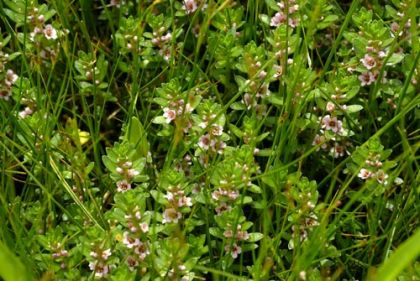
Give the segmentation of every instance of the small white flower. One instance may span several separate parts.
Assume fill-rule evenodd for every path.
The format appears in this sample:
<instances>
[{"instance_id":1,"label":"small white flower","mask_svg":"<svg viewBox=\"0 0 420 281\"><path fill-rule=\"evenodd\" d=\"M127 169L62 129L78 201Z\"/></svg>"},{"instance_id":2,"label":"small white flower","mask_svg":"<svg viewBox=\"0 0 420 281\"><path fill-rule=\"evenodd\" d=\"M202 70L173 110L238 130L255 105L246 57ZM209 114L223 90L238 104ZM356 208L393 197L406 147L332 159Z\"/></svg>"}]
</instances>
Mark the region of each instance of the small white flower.
<instances>
[{"instance_id":1,"label":"small white flower","mask_svg":"<svg viewBox=\"0 0 420 281\"><path fill-rule=\"evenodd\" d=\"M363 179L367 179L371 177L372 176L372 172L371 172L368 170L364 168L362 168L359 173L358 176L359 178Z\"/></svg>"},{"instance_id":2,"label":"small white flower","mask_svg":"<svg viewBox=\"0 0 420 281\"><path fill-rule=\"evenodd\" d=\"M90 252L90 256L96 258L98 255L96 252L92 251Z\"/></svg>"},{"instance_id":3,"label":"small white flower","mask_svg":"<svg viewBox=\"0 0 420 281\"><path fill-rule=\"evenodd\" d=\"M166 195L163 196L169 201L173 201L174 199L174 193L173 193L169 191L168 191Z\"/></svg>"},{"instance_id":4,"label":"small white flower","mask_svg":"<svg viewBox=\"0 0 420 281\"><path fill-rule=\"evenodd\" d=\"M29 107L25 107L25 109L23 111L19 112L19 117L23 119L24 118L25 118L29 116L33 113L33 110Z\"/></svg>"},{"instance_id":5,"label":"small white flower","mask_svg":"<svg viewBox=\"0 0 420 281\"><path fill-rule=\"evenodd\" d=\"M12 71L14 70L8 69L6 73L6 78L5 82L7 86L11 87L11 85L15 84L16 80L17 82L18 76L19 75L17 75Z\"/></svg>"},{"instance_id":6,"label":"small white flower","mask_svg":"<svg viewBox=\"0 0 420 281\"><path fill-rule=\"evenodd\" d=\"M378 54L379 57L382 58L386 57L387 56L386 52L382 51L379 51Z\"/></svg>"},{"instance_id":7,"label":"small white flower","mask_svg":"<svg viewBox=\"0 0 420 281\"><path fill-rule=\"evenodd\" d=\"M218 201L221 195L222 195L220 191L222 189L218 189L220 190L217 190L211 193L213 194L211 195L212 197L215 201Z\"/></svg>"},{"instance_id":8,"label":"small white flower","mask_svg":"<svg viewBox=\"0 0 420 281\"><path fill-rule=\"evenodd\" d=\"M96 262L91 262L89 263L89 267L93 272L95 270L96 264L98 262L94 261Z\"/></svg>"},{"instance_id":9,"label":"small white flower","mask_svg":"<svg viewBox=\"0 0 420 281\"><path fill-rule=\"evenodd\" d=\"M140 207L136 206L133 211L136 213L134 214L137 219L140 220L141 218L141 214L139 210L139 208Z\"/></svg>"},{"instance_id":10,"label":"small white flower","mask_svg":"<svg viewBox=\"0 0 420 281\"><path fill-rule=\"evenodd\" d=\"M301 271L300 273L299 271L299 280L305 281L306 279L307 274L306 273L305 271Z\"/></svg>"},{"instance_id":11,"label":"small white flower","mask_svg":"<svg viewBox=\"0 0 420 281\"><path fill-rule=\"evenodd\" d=\"M103 251L102 254L102 258L103 260L107 260L109 257L110 255L111 257L111 250L109 249L107 249Z\"/></svg>"},{"instance_id":12,"label":"small white flower","mask_svg":"<svg viewBox=\"0 0 420 281\"><path fill-rule=\"evenodd\" d=\"M167 210L166 208L163 214L163 218L162 222L163 224L170 223L178 223L179 219L180 219L182 218L182 214L173 208L168 208Z\"/></svg>"},{"instance_id":13,"label":"small white flower","mask_svg":"<svg viewBox=\"0 0 420 281\"><path fill-rule=\"evenodd\" d=\"M54 40L57 39L57 32L52 25L48 24L49 25L46 25L43 31L44 35L47 38L45 39L52 40L50 39Z\"/></svg>"},{"instance_id":14,"label":"small white flower","mask_svg":"<svg viewBox=\"0 0 420 281\"><path fill-rule=\"evenodd\" d=\"M116 170L117 173L120 174L124 173L124 171L121 167L117 167Z\"/></svg>"},{"instance_id":15,"label":"small white flower","mask_svg":"<svg viewBox=\"0 0 420 281\"><path fill-rule=\"evenodd\" d=\"M216 136L221 136L223 133L223 127L219 125L215 124L213 124L211 129L210 131L211 135Z\"/></svg>"},{"instance_id":16,"label":"small white flower","mask_svg":"<svg viewBox=\"0 0 420 281\"><path fill-rule=\"evenodd\" d=\"M127 174L129 178L133 178L138 175L140 174L140 172L134 169L129 169L127 172Z\"/></svg>"},{"instance_id":17,"label":"small white flower","mask_svg":"<svg viewBox=\"0 0 420 281\"><path fill-rule=\"evenodd\" d=\"M183 197L179 198L178 203L178 207L181 207L186 206L190 207L194 204L192 204L192 199L190 197L182 196Z\"/></svg>"},{"instance_id":18,"label":"small white flower","mask_svg":"<svg viewBox=\"0 0 420 281\"><path fill-rule=\"evenodd\" d=\"M264 79L266 77L267 73L267 72L263 70L259 72L258 76L260 79Z\"/></svg>"},{"instance_id":19,"label":"small white flower","mask_svg":"<svg viewBox=\"0 0 420 281\"><path fill-rule=\"evenodd\" d=\"M227 194L228 197L232 200L234 200L239 197L239 192L237 191L229 191Z\"/></svg>"},{"instance_id":20,"label":"small white flower","mask_svg":"<svg viewBox=\"0 0 420 281\"><path fill-rule=\"evenodd\" d=\"M376 172L375 176L377 180L380 184L387 185L388 182L387 181L388 176L389 178L388 174L387 174L382 170L380 170Z\"/></svg>"},{"instance_id":21,"label":"small white flower","mask_svg":"<svg viewBox=\"0 0 420 281\"><path fill-rule=\"evenodd\" d=\"M149 225L145 222L143 223L142 224L141 222L140 227L143 233L147 233L149 230Z\"/></svg>"},{"instance_id":22,"label":"small white flower","mask_svg":"<svg viewBox=\"0 0 420 281\"><path fill-rule=\"evenodd\" d=\"M165 35L161 36L161 41L166 42L171 40L172 39L172 35L171 32L169 32Z\"/></svg>"},{"instance_id":23,"label":"small white flower","mask_svg":"<svg viewBox=\"0 0 420 281\"><path fill-rule=\"evenodd\" d=\"M326 109L327 111L331 112L335 110L335 104L331 102L327 102Z\"/></svg>"},{"instance_id":24,"label":"small white flower","mask_svg":"<svg viewBox=\"0 0 420 281\"><path fill-rule=\"evenodd\" d=\"M117 191L120 192L126 192L126 191L131 189L131 184L125 180L120 180L122 181L118 181L116 185L117 185Z\"/></svg>"},{"instance_id":25,"label":"small white flower","mask_svg":"<svg viewBox=\"0 0 420 281\"><path fill-rule=\"evenodd\" d=\"M125 168L131 168L133 164L131 161L127 161L125 162L121 165Z\"/></svg>"},{"instance_id":26,"label":"small white flower","mask_svg":"<svg viewBox=\"0 0 420 281\"><path fill-rule=\"evenodd\" d=\"M334 147L333 146L330 151L331 155L335 158L338 158L344 156L346 151L344 146L337 144L335 144Z\"/></svg>"},{"instance_id":27,"label":"small white flower","mask_svg":"<svg viewBox=\"0 0 420 281\"><path fill-rule=\"evenodd\" d=\"M33 41L35 40L35 36L38 34L44 33L43 32L43 30L38 27L35 27L33 31L30 34L30 40Z\"/></svg>"}]
</instances>

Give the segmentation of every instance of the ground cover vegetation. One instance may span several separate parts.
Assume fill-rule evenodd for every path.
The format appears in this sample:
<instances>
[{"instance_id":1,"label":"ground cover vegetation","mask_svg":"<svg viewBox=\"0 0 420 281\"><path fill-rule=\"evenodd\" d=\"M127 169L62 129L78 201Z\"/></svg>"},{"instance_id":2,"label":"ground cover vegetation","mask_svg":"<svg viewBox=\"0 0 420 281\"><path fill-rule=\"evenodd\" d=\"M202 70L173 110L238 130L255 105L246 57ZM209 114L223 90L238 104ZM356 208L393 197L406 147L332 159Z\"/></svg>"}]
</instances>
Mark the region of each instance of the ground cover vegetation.
<instances>
[{"instance_id":1,"label":"ground cover vegetation","mask_svg":"<svg viewBox=\"0 0 420 281\"><path fill-rule=\"evenodd\" d=\"M5 280L396 280L420 280L419 248L420 186L419 164L420 84L420 4L414 0L371 1L275 0L233 1L203 0L66 1L1 0L0 7L0 276Z\"/></svg>"}]
</instances>

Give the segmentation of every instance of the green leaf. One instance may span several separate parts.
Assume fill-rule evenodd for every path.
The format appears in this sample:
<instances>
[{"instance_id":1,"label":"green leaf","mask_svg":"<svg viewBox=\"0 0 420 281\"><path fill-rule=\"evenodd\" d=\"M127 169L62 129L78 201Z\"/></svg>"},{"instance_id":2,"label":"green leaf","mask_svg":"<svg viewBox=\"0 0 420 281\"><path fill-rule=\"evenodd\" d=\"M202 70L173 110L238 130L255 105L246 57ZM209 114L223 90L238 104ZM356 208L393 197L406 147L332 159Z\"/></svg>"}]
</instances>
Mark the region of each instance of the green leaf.
<instances>
[{"instance_id":1,"label":"green leaf","mask_svg":"<svg viewBox=\"0 0 420 281\"><path fill-rule=\"evenodd\" d=\"M166 119L164 116L156 116L152 121L153 123L158 124L167 124Z\"/></svg>"},{"instance_id":2,"label":"green leaf","mask_svg":"<svg viewBox=\"0 0 420 281\"><path fill-rule=\"evenodd\" d=\"M394 53L394 55L393 53L387 62L386 65L390 66L393 65L397 64L403 60L404 58L404 54L398 54Z\"/></svg>"},{"instance_id":3,"label":"green leaf","mask_svg":"<svg viewBox=\"0 0 420 281\"><path fill-rule=\"evenodd\" d=\"M363 106L361 105L350 105L346 107L346 111L349 113L353 113L361 111L363 108Z\"/></svg>"},{"instance_id":4,"label":"green leaf","mask_svg":"<svg viewBox=\"0 0 420 281\"><path fill-rule=\"evenodd\" d=\"M249 236L249 240L248 238L247 242L254 242L258 241L262 239L264 235L261 233L250 233Z\"/></svg>"},{"instance_id":5,"label":"green leaf","mask_svg":"<svg viewBox=\"0 0 420 281\"><path fill-rule=\"evenodd\" d=\"M256 193L262 193L262 191L260 187L254 184L252 184L249 188L248 190L251 192Z\"/></svg>"},{"instance_id":6,"label":"green leaf","mask_svg":"<svg viewBox=\"0 0 420 281\"><path fill-rule=\"evenodd\" d=\"M241 138L243 137L243 133L239 128L232 124L230 124L228 125L230 132L231 130L233 134L238 137Z\"/></svg>"},{"instance_id":7,"label":"green leaf","mask_svg":"<svg viewBox=\"0 0 420 281\"><path fill-rule=\"evenodd\" d=\"M24 266L18 258L0 241L0 277L7 281L20 281L31 280Z\"/></svg>"},{"instance_id":8,"label":"green leaf","mask_svg":"<svg viewBox=\"0 0 420 281\"><path fill-rule=\"evenodd\" d=\"M146 132L142 124L139 120L138 118L134 117L131 119L131 123L128 130L126 131L125 138L128 142L132 144L136 149L136 153L134 157L136 158L141 157L147 157L147 155L149 151L149 144L148 144Z\"/></svg>"}]
</instances>

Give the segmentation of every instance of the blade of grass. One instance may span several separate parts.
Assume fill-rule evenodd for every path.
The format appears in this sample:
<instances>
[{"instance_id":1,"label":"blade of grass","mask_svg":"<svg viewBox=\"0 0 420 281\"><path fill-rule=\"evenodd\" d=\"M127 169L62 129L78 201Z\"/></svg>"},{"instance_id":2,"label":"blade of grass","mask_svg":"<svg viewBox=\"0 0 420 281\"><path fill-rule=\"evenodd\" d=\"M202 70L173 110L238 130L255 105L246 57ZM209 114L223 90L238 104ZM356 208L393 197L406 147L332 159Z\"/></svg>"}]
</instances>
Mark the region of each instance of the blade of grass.
<instances>
[{"instance_id":1,"label":"blade of grass","mask_svg":"<svg viewBox=\"0 0 420 281\"><path fill-rule=\"evenodd\" d=\"M19 259L4 245L2 241L0 241L0 277L7 281L19 281L34 280L30 276L25 267Z\"/></svg>"},{"instance_id":2,"label":"blade of grass","mask_svg":"<svg viewBox=\"0 0 420 281\"><path fill-rule=\"evenodd\" d=\"M418 229L417 232L399 246L392 256L380 266L376 274L372 274L367 280L374 281L391 281L395 280L398 276L416 257L420 255L420 229Z\"/></svg>"}]
</instances>

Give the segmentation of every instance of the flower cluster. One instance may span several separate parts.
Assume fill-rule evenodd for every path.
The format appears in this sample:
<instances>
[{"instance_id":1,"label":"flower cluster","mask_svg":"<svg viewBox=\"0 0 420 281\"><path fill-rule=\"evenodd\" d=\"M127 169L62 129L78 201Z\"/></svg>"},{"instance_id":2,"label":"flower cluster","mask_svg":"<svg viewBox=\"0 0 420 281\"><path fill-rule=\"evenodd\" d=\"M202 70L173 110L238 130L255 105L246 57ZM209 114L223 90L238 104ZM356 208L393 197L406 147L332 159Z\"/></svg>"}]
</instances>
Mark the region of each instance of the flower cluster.
<instances>
[{"instance_id":1,"label":"flower cluster","mask_svg":"<svg viewBox=\"0 0 420 281\"><path fill-rule=\"evenodd\" d=\"M188 103L184 105L184 100L182 99L178 99L180 100L169 102L168 107L163 108L164 113L163 116L168 124L175 120L177 116L182 115L184 112L191 113L193 109L189 103Z\"/></svg>"},{"instance_id":2,"label":"flower cluster","mask_svg":"<svg viewBox=\"0 0 420 281\"><path fill-rule=\"evenodd\" d=\"M55 260L56 262L60 262L60 267L61 269L65 269L67 267L66 260L66 259L69 255L69 253L60 242L58 242L51 245L50 245L52 253L51 255L54 261Z\"/></svg>"},{"instance_id":3,"label":"flower cluster","mask_svg":"<svg viewBox=\"0 0 420 281\"><path fill-rule=\"evenodd\" d=\"M308 232L312 230L314 227L319 225L318 218L314 213L310 213L306 218L304 218L300 224L292 226L292 238L289 240L288 247L291 250L295 248L295 241L297 240L301 243L307 240L308 238Z\"/></svg>"},{"instance_id":4,"label":"flower cluster","mask_svg":"<svg viewBox=\"0 0 420 281\"><path fill-rule=\"evenodd\" d=\"M270 26L277 27L284 24L288 24L290 27L295 28L299 23L299 16L296 12L299 10L299 6L296 2L296 0L291 0L289 1L281 1L277 3L279 11L271 18L270 22Z\"/></svg>"},{"instance_id":5,"label":"flower cluster","mask_svg":"<svg viewBox=\"0 0 420 281\"><path fill-rule=\"evenodd\" d=\"M137 176L141 173L140 172L133 168L133 163L130 161L124 161L116 168L116 172L121 175L123 179L117 182L117 190L120 192L124 192L132 188L130 183L133 179L133 178Z\"/></svg>"},{"instance_id":6,"label":"flower cluster","mask_svg":"<svg viewBox=\"0 0 420 281\"><path fill-rule=\"evenodd\" d=\"M343 157L346 153L349 154L347 147L349 144L344 137L347 135L342 122L338 117L327 114L319 119L320 128L319 132L321 133L316 135L312 143L313 145L318 146L324 150L327 150L334 158ZM326 110L333 114L336 107L334 103L328 102L326 106Z\"/></svg>"},{"instance_id":7,"label":"flower cluster","mask_svg":"<svg viewBox=\"0 0 420 281\"><path fill-rule=\"evenodd\" d=\"M297 178L300 181L289 186L288 195L291 199L290 203L294 210L288 219L293 223L291 239L289 240L288 247L291 250L295 248L297 243L304 243L309 238L309 234L315 227L319 225L318 216L318 210L317 206L318 200L318 196L317 186L315 181L310 181L299 173L288 175L288 183L293 183Z\"/></svg>"},{"instance_id":8,"label":"flower cluster","mask_svg":"<svg viewBox=\"0 0 420 281\"><path fill-rule=\"evenodd\" d=\"M163 217L162 224L171 223L177 223L182 217L181 209L185 207L190 207L193 205L190 197L185 196L185 192L180 185L176 185L178 186L169 187L165 197L167 199L168 203L163 213Z\"/></svg>"},{"instance_id":9,"label":"flower cluster","mask_svg":"<svg viewBox=\"0 0 420 281\"><path fill-rule=\"evenodd\" d=\"M217 116L220 109L219 105L210 101L206 101L198 105L196 114L192 116L194 126L193 127L198 138L196 145L197 149L195 155L200 157L200 163L204 166L208 166L209 157L224 153L226 146L227 148L226 141L229 140L229 135L224 132L225 117L223 115Z\"/></svg>"},{"instance_id":10,"label":"flower cluster","mask_svg":"<svg viewBox=\"0 0 420 281\"><path fill-rule=\"evenodd\" d=\"M171 57L171 44L172 35L170 31L168 31L163 27L162 27L157 30L153 32L153 37L151 41L159 50L159 54L163 57L164 60L168 62Z\"/></svg>"},{"instance_id":11,"label":"flower cluster","mask_svg":"<svg viewBox=\"0 0 420 281\"><path fill-rule=\"evenodd\" d=\"M358 173L358 177L364 180L369 180L367 179L373 178L377 180L379 184L387 185L388 181L387 180L389 176L382 169L383 163L378 159L380 159L380 155L376 154L377 155L371 155L370 159L366 160L365 163L366 164L365 168L360 169L360 172Z\"/></svg>"},{"instance_id":12,"label":"flower cluster","mask_svg":"<svg viewBox=\"0 0 420 281\"><path fill-rule=\"evenodd\" d=\"M4 79L0 85L0 99L4 99L4 100L8 101L12 93L12 88L13 84L15 84L18 78L18 76L10 69L8 69L5 74L5 75ZM3 66L3 69L0 69L0 77L3 76L4 69L4 65L0 65Z\"/></svg>"},{"instance_id":13,"label":"flower cluster","mask_svg":"<svg viewBox=\"0 0 420 281\"><path fill-rule=\"evenodd\" d=\"M386 52L382 50L378 50L378 48L371 46L366 47L367 52L364 56L360 61L366 70L366 71L359 75L358 78L360 80L361 86L368 86L375 82L379 76L380 70L382 67L382 60L387 56ZM386 83L386 72L383 73L382 83Z\"/></svg>"},{"instance_id":14,"label":"flower cluster","mask_svg":"<svg viewBox=\"0 0 420 281\"><path fill-rule=\"evenodd\" d=\"M127 258L126 262L128 267L129 267L130 271L132 271L136 270L140 263L143 262L150 253L149 247L147 243L148 242L142 242L139 238L134 235L124 231L122 243L124 244L127 249L126 252L129 252L130 254Z\"/></svg>"},{"instance_id":15,"label":"flower cluster","mask_svg":"<svg viewBox=\"0 0 420 281\"><path fill-rule=\"evenodd\" d=\"M90 270L94 272L96 278L104 278L108 276L110 270L110 266L107 262L112 253L111 254L111 249L104 249L101 247L92 245L94 249L90 252L90 256L91 260L89 263L89 266Z\"/></svg>"},{"instance_id":16,"label":"flower cluster","mask_svg":"<svg viewBox=\"0 0 420 281\"><path fill-rule=\"evenodd\" d=\"M249 233L245 230L241 230L242 226L238 223L236 230L232 230L232 226L228 223L227 228L223 233L223 237L228 238L227 243L227 244L224 248L226 252L231 254L232 258L236 259L238 256L242 251L241 247L238 245L240 241L245 241L249 239Z\"/></svg>"}]
</instances>

